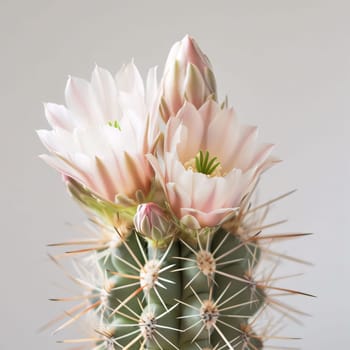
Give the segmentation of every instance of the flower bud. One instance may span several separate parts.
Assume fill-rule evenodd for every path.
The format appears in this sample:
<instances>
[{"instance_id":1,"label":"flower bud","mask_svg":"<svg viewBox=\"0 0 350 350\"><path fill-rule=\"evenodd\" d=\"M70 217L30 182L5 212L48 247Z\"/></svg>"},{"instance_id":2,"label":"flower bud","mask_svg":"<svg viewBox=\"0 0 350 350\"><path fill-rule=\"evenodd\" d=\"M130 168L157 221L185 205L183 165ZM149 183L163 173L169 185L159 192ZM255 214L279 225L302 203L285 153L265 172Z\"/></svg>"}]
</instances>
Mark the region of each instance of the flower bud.
<instances>
[{"instance_id":1,"label":"flower bud","mask_svg":"<svg viewBox=\"0 0 350 350\"><path fill-rule=\"evenodd\" d=\"M134 217L134 225L136 230L143 235L153 241L164 241L169 235L171 224L163 209L153 202L141 204L137 207L136 213Z\"/></svg>"},{"instance_id":2,"label":"flower bud","mask_svg":"<svg viewBox=\"0 0 350 350\"><path fill-rule=\"evenodd\" d=\"M216 99L216 86L215 77L210 63L208 59L200 49L194 39L187 35L179 42L175 43L170 51L165 67L161 86L162 90L162 98L160 107L161 115L166 122L170 116L175 116L186 100L194 105L198 108L209 98Z\"/></svg>"}]
</instances>

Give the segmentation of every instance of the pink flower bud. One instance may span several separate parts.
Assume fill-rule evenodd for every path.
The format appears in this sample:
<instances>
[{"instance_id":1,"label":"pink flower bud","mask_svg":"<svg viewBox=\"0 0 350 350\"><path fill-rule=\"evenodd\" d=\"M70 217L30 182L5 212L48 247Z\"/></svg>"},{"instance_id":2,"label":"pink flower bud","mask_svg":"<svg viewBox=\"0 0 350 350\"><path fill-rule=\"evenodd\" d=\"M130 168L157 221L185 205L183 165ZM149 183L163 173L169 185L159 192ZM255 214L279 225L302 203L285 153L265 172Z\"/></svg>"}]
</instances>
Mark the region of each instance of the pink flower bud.
<instances>
[{"instance_id":1,"label":"pink flower bud","mask_svg":"<svg viewBox=\"0 0 350 350\"><path fill-rule=\"evenodd\" d=\"M187 35L179 42L175 43L170 51L165 67L161 86L162 90L161 113L164 120L167 121L170 116L175 116L186 100L198 108L209 98L216 99L216 86L215 77L212 70L211 65L208 59L200 49L194 39Z\"/></svg>"},{"instance_id":2,"label":"pink flower bud","mask_svg":"<svg viewBox=\"0 0 350 350\"><path fill-rule=\"evenodd\" d=\"M156 241L163 240L168 236L169 232L170 225L169 218L167 218L165 213L163 209L153 202L148 202L150 203L145 203L138 206L136 213L134 217L134 224L136 231L149 238Z\"/></svg>"}]
</instances>

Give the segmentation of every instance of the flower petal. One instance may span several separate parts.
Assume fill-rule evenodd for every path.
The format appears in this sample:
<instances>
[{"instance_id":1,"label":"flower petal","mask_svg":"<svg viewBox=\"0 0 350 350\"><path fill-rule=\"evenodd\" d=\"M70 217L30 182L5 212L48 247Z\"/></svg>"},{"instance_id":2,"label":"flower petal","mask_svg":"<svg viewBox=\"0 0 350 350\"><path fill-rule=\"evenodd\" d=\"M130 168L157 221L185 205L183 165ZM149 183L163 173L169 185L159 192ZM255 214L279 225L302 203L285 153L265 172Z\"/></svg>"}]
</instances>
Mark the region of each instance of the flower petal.
<instances>
[{"instance_id":1,"label":"flower petal","mask_svg":"<svg viewBox=\"0 0 350 350\"><path fill-rule=\"evenodd\" d=\"M110 72L100 67L96 66L92 74L91 86L94 94L96 98L96 101L102 114L102 117L105 123L109 121L119 120L121 115L120 109L117 102L117 93L116 84L114 79Z\"/></svg>"},{"instance_id":2,"label":"flower petal","mask_svg":"<svg viewBox=\"0 0 350 350\"><path fill-rule=\"evenodd\" d=\"M45 105L44 103L45 113L46 117L50 125L54 128L59 128L67 131L71 131L75 128L76 124L69 111L65 106L52 103L46 103Z\"/></svg>"},{"instance_id":3,"label":"flower petal","mask_svg":"<svg viewBox=\"0 0 350 350\"><path fill-rule=\"evenodd\" d=\"M69 77L66 87L65 92L65 97L67 106L79 123L84 125L93 124L104 122L103 113L99 109L94 95L90 84L85 80L79 78L73 77Z\"/></svg>"}]
</instances>

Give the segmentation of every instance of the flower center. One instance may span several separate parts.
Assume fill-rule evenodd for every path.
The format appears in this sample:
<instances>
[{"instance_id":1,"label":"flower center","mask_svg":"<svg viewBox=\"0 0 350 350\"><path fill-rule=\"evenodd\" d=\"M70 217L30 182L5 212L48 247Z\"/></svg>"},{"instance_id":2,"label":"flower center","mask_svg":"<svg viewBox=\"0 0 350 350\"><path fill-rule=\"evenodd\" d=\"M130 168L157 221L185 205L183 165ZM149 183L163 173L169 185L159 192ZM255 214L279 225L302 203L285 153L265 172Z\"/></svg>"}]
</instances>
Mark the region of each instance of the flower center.
<instances>
[{"instance_id":1,"label":"flower center","mask_svg":"<svg viewBox=\"0 0 350 350\"><path fill-rule=\"evenodd\" d=\"M219 176L223 176L222 172L222 168L219 161L217 157L211 157L208 151L204 153L201 149L195 157L191 159L184 164L185 168L193 171L202 173L208 176L208 177Z\"/></svg>"},{"instance_id":2,"label":"flower center","mask_svg":"<svg viewBox=\"0 0 350 350\"><path fill-rule=\"evenodd\" d=\"M108 125L117 129L121 130L119 122L116 120L110 120L109 122L108 120Z\"/></svg>"}]
</instances>

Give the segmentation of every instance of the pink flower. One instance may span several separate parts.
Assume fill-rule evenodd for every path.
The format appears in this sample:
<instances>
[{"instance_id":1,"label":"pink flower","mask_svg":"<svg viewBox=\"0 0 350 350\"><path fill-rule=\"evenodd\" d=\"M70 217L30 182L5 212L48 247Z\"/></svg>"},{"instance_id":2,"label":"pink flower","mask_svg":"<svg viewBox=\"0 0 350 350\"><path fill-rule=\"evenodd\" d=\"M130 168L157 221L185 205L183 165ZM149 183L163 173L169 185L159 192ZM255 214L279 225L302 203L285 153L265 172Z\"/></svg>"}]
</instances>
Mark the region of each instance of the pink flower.
<instances>
[{"instance_id":1,"label":"pink flower","mask_svg":"<svg viewBox=\"0 0 350 350\"><path fill-rule=\"evenodd\" d=\"M172 116L176 115L178 111L182 106L185 100L189 101L198 108L209 98L216 98L216 84L215 79L210 62L200 49L194 39L187 35L181 41L174 44L168 56L161 85L162 91L161 110L162 118L166 121Z\"/></svg>"},{"instance_id":2,"label":"pink flower","mask_svg":"<svg viewBox=\"0 0 350 350\"><path fill-rule=\"evenodd\" d=\"M149 72L146 91L141 77L135 65L131 63L122 68L115 78L106 70L96 67L92 74L91 82L76 78L69 78L65 93L67 107L51 103L45 104L45 111L48 122L52 125L52 130L38 130L39 137L51 154L41 156L47 163L65 175L73 178L104 199L114 202L119 194L134 199L136 191L142 190L147 196L154 173L145 156L148 153L152 153L157 135L157 126L154 120L154 111L157 110L158 92L155 68Z\"/></svg>"},{"instance_id":3,"label":"pink flower","mask_svg":"<svg viewBox=\"0 0 350 350\"><path fill-rule=\"evenodd\" d=\"M193 104L185 103L176 116L169 119L165 133L164 152L164 159L160 160L151 155L148 157L154 168L167 196L171 208L177 217L184 222L195 227L211 227L221 223L236 210L244 196L251 190L261 173L272 165L274 159L269 156L273 146L269 144L258 145L257 140L257 128L239 124L232 108L221 108L216 102L209 100L198 109Z\"/></svg>"},{"instance_id":4,"label":"pink flower","mask_svg":"<svg viewBox=\"0 0 350 350\"><path fill-rule=\"evenodd\" d=\"M151 239L157 240L164 239L169 233L169 229L171 226L171 224L163 209L156 204L156 203L151 202L139 204L134 219L134 225L136 230L145 236Z\"/></svg>"}]
</instances>

